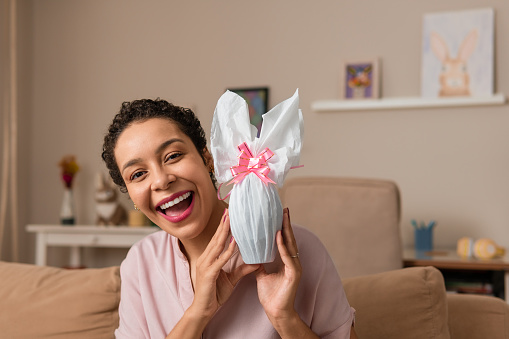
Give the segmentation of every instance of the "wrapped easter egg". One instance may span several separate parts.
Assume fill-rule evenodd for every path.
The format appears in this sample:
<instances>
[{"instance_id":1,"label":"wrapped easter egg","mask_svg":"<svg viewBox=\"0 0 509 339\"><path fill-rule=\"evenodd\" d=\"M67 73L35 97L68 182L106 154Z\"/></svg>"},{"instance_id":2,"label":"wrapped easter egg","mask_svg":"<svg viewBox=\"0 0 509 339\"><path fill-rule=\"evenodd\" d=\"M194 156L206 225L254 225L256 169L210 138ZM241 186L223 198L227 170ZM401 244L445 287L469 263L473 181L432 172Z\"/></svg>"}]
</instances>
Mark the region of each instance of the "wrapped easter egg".
<instances>
[{"instance_id":1,"label":"wrapped easter egg","mask_svg":"<svg viewBox=\"0 0 509 339\"><path fill-rule=\"evenodd\" d=\"M250 122L248 106L243 98L227 90L218 101L214 114L211 133L211 150L214 160L216 178L220 184L227 183L233 185L230 195L229 205L230 225L243 259L245 263L252 264L272 262L276 254L275 236L282 226L282 207L277 188L282 187L286 176L290 168L298 167L303 136L303 119L299 104L298 91L290 98L280 103L262 116L263 120L259 138L257 129Z\"/></svg>"}]
</instances>

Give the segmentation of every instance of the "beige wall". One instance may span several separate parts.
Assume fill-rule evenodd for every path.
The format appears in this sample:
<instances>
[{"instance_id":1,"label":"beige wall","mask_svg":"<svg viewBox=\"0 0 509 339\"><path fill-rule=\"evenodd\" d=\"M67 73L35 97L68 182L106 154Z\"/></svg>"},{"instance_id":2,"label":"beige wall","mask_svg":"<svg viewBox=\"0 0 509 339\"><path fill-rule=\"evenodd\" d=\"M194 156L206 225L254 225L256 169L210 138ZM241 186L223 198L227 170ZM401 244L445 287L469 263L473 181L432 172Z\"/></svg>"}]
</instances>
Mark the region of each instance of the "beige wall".
<instances>
[{"instance_id":1,"label":"beige wall","mask_svg":"<svg viewBox=\"0 0 509 339\"><path fill-rule=\"evenodd\" d=\"M385 97L416 96L420 93L421 22L423 13L458 9L493 7L496 11L496 91L509 94L509 4L508 0L388 1L208 1L100 1L48 0L31 2L33 15L27 24L32 28L32 80L24 98L30 107L29 149L23 157L29 172L24 184L26 200L23 210L29 223L57 223L62 192L57 163L64 154L75 153L82 167L76 182L78 223L94 223L93 174L104 169L100 157L102 137L108 124L122 101L145 97L161 97L180 104L193 106L208 133L216 101L226 87L269 85L272 105L290 96L296 88L300 89L306 132L302 161L305 167L294 171L293 176L316 175L368 177L394 180L399 184L403 198L402 233L405 246L414 244L409 219L438 220L435 239L437 246L453 246L460 236L491 237L509 248L509 160L507 150L509 143L509 106L323 113L313 112L310 107L313 100L338 98L340 60L378 56L382 59L382 90Z\"/></svg>"}]
</instances>

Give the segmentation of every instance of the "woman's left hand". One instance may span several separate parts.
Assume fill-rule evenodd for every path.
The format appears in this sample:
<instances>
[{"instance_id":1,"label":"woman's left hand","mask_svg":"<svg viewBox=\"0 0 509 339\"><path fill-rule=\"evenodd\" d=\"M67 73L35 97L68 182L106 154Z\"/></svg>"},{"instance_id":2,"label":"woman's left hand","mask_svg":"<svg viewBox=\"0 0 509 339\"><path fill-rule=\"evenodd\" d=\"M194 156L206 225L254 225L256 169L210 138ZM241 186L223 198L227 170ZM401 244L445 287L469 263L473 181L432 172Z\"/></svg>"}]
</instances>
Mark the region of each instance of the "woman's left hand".
<instances>
[{"instance_id":1,"label":"woman's left hand","mask_svg":"<svg viewBox=\"0 0 509 339\"><path fill-rule=\"evenodd\" d=\"M283 212L283 221L282 230L277 233L276 238L277 245L283 264L279 271L274 273L267 273L263 265L256 271L257 287L259 299L266 313L273 324L284 322L293 319L298 315L295 310L294 306L296 295L302 272L302 268L298 256L298 250L294 235L291 226L289 212L286 207Z\"/></svg>"}]
</instances>

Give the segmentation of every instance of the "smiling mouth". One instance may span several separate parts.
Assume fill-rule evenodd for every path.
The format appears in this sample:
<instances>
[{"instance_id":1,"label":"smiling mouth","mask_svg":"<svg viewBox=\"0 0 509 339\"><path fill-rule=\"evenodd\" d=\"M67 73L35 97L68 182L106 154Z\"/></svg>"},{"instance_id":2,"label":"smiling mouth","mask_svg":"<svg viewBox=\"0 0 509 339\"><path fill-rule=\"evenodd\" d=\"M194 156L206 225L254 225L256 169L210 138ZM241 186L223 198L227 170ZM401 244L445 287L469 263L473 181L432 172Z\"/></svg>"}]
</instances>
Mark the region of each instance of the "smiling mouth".
<instances>
[{"instance_id":1,"label":"smiling mouth","mask_svg":"<svg viewBox=\"0 0 509 339\"><path fill-rule=\"evenodd\" d=\"M193 194L190 190L172 200L165 203L157 207L156 210L160 213L172 219L179 218L188 210L193 200Z\"/></svg>"}]
</instances>

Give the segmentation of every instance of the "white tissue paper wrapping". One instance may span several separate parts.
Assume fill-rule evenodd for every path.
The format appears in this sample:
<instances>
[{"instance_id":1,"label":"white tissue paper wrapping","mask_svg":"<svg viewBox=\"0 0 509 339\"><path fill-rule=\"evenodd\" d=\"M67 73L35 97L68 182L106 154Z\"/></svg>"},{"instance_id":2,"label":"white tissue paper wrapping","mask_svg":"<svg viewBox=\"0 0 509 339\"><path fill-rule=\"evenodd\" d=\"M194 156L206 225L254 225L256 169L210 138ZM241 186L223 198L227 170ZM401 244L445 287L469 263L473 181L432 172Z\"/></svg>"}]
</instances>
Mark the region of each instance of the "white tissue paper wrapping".
<instances>
[{"instance_id":1,"label":"white tissue paper wrapping","mask_svg":"<svg viewBox=\"0 0 509 339\"><path fill-rule=\"evenodd\" d=\"M231 230L245 263L251 264L272 262L275 258L276 252L275 234L281 229L283 216L282 206L276 185L282 188L287 172L293 167L298 166L303 138L303 119L299 104L298 89L292 97L282 102L262 116L263 121L259 139L256 127L250 124L248 106L243 98L227 90L218 101L213 118L211 133L211 150L214 160L216 180L220 183L229 183L234 177L230 168L239 165L239 145L245 143L255 158L250 161L250 166L267 148L275 154L266 163L270 170L267 177L275 183L266 183L254 173L250 172L239 182L233 185L229 202L229 210Z\"/></svg>"}]
</instances>

